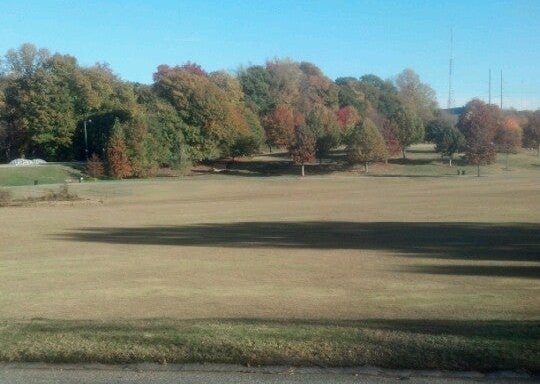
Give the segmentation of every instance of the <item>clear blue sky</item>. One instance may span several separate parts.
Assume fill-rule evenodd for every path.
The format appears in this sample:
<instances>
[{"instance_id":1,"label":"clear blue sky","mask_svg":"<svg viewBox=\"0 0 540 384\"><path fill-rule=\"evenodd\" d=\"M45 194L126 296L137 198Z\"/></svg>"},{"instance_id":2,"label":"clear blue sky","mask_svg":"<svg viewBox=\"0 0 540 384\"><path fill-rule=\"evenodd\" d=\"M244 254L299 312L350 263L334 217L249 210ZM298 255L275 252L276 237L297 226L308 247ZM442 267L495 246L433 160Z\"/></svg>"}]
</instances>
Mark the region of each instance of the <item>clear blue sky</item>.
<instances>
[{"instance_id":1,"label":"clear blue sky","mask_svg":"<svg viewBox=\"0 0 540 384\"><path fill-rule=\"evenodd\" d=\"M96 62L107 62L123 79L149 83L157 65L164 63L174 65L190 60L198 63L208 70L224 69L233 71L241 64L260 64L272 57L286 57L314 62L330 77L355 76L371 73L388 79L407 67L412 68L436 90L440 105L446 106L448 90L448 70L450 27L454 27L454 92L457 106L473 97L488 98L488 68L493 70L493 95L498 98L500 69L504 77L504 105L519 108L540 108L540 0L488 1L440 1L436 0L416 1L264 0L181 1L177 0L79 0L36 1L0 0L0 53L26 42L77 57L82 65L90 65Z\"/></svg>"}]
</instances>

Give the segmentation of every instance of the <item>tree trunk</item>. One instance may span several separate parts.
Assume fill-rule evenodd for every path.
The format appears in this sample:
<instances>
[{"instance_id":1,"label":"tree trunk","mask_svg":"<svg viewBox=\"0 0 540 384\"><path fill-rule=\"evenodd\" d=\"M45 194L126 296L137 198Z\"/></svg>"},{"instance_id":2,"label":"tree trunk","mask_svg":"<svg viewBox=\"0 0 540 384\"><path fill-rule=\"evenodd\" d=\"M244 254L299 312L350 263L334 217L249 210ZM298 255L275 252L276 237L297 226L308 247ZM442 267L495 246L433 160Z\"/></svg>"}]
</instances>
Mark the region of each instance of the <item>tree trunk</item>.
<instances>
[{"instance_id":1,"label":"tree trunk","mask_svg":"<svg viewBox=\"0 0 540 384\"><path fill-rule=\"evenodd\" d=\"M369 171L368 162L365 162L365 173L367 174Z\"/></svg>"},{"instance_id":2,"label":"tree trunk","mask_svg":"<svg viewBox=\"0 0 540 384\"><path fill-rule=\"evenodd\" d=\"M477 177L480 177L480 164L477 164Z\"/></svg>"},{"instance_id":3,"label":"tree trunk","mask_svg":"<svg viewBox=\"0 0 540 384\"><path fill-rule=\"evenodd\" d=\"M272 153L272 146L269 144L268 143L269 152Z\"/></svg>"},{"instance_id":4,"label":"tree trunk","mask_svg":"<svg viewBox=\"0 0 540 384\"><path fill-rule=\"evenodd\" d=\"M305 168L303 163L301 166L301 176L304 177L305 175Z\"/></svg>"},{"instance_id":5,"label":"tree trunk","mask_svg":"<svg viewBox=\"0 0 540 384\"><path fill-rule=\"evenodd\" d=\"M388 157L385 157L385 165L388 165Z\"/></svg>"},{"instance_id":6,"label":"tree trunk","mask_svg":"<svg viewBox=\"0 0 540 384\"><path fill-rule=\"evenodd\" d=\"M406 159L406 150L404 147L402 150L403 159Z\"/></svg>"},{"instance_id":7,"label":"tree trunk","mask_svg":"<svg viewBox=\"0 0 540 384\"><path fill-rule=\"evenodd\" d=\"M452 157L449 157L449 166L452 167Z\"/></svg>"}]
</instances>

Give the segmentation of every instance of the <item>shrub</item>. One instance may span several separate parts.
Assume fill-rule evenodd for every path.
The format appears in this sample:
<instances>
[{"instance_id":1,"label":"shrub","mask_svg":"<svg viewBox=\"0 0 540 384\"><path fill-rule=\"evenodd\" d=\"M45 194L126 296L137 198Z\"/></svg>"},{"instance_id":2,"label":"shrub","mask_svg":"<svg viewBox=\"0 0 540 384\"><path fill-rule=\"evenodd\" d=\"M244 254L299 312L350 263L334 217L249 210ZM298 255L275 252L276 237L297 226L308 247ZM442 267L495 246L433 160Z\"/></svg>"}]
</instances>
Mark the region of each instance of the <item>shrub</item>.
<instances>
[{"instance_id":1,"label":"shrub","mask_svg":"<svg viewBox=\"0 0 540 384\"><path fill-rule=\"evenodd\" d=\"M5 190L0 190L0 207L4 207L9 205L11 203L12 199L12 195L11 191Z\"/></svg>"},{"instance_id":2,"label":"shrub","mask_svg":"<svg viewBox=\"0 0 540 384\"><path fill-rule=\"evenodd\" d=\"M38 200L49 201L71 201L78 200L78 195L74 194L69 191L69 187L67 184L63 184L58 190L50 190L40 199Z\"/></svg>"},{"instance_id":3,"label":"shrub","mask_svg":"<svg viewBox=\"0 0 540 384\"><path fill-rule=\"evenodd\" d=\"M103 176L104 171L104 167L102 162L99 157L99 156L94 153L87 162L86 169L87 174L91 177L96 178Z\"/></svg>"}]
</instances>

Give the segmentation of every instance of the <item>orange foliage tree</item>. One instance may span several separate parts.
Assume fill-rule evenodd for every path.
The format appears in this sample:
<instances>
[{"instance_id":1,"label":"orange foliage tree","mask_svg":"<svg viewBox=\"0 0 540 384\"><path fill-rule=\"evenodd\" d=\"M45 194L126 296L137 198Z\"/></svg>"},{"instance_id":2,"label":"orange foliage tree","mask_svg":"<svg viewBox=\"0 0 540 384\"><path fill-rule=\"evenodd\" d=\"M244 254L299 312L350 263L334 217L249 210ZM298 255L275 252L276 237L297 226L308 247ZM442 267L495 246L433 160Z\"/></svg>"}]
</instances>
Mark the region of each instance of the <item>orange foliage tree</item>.
<instances>
[{"instance_id":1,"label":"orange foliage tree","mask_svg":"<svg viewBox=\"0 0 540 384\"><path fill-rule=\"evenodd\" d=\"M128 156L128 152L124 132L122 127L118 120L114 124L111 136L108 143L106 152L107 156L108 171L111 177L120 179L131 176L132 172L132 168Z\"/></svg>"},{"instance_id":2,"label":"orange foliage tree","mask_svg":"<svg viewBox=\"0 0 540 384\"><path fill-rule=\"evenodd\" d=\"M502 123L497 131L495 138L495 143L497 144L499 151L500 151L506 154L506 168L508 171L508 163L509 153L516 153L521 146L522 138L522 131L520 126L516 119L512 117L505 117Z\"/></svg>"}]
</instances>

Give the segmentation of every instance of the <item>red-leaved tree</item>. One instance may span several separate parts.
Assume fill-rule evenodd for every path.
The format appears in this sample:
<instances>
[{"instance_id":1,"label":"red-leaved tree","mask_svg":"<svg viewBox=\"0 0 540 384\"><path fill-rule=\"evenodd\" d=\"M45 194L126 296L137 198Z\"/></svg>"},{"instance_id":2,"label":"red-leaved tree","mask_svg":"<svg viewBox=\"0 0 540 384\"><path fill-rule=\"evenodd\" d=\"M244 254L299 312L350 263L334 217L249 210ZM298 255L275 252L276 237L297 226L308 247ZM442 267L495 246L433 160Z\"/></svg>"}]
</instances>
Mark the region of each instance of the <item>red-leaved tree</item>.
<instances>
[{"instance_id":1,"label":"red-leaved tree","mask_svg":"<svg viewBox=\"0 0 540 384\"><path fill-rule=\"evenodd\" d=\"M301 175L305 177L305 163L313 161L315 159L316 145L316 139L311 133L305 125L300 125L295 128L294 136L294 140L292 144L289 148L290 153L292 158L294 162L301 165Z\"/></svg>"},{"instance_id":2,"label":"red-leaved tree","mask_svg":"<svg viewBox=\"0 0 540 384\"><path fill-rule=\"evenodd\" d=\"M263 126L265 130L268 144L271 145L281 147L289 147L294 142L295 136L295 127L304 123L304 116L286 105L280 104L273 109L263 120Z\"/></svg>"},{"instance_id":3,"label":"red-leaved tree","mask_svg":"<svg viewBox=\"0 0 540 384\"><path fill-rule=\"evenodd\" d=\"M478 99L474 99L465 106L464 111L459 119L457 127L463 134L466 140L465 151L465 158L469 163L477 166L477 175L480 176L480 166L490 164L496 160L495 136L500 124L500 111L498 107L491 104L489 105Z\"/></svg>"}]
</instances>

